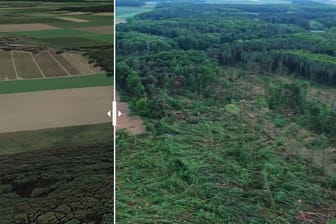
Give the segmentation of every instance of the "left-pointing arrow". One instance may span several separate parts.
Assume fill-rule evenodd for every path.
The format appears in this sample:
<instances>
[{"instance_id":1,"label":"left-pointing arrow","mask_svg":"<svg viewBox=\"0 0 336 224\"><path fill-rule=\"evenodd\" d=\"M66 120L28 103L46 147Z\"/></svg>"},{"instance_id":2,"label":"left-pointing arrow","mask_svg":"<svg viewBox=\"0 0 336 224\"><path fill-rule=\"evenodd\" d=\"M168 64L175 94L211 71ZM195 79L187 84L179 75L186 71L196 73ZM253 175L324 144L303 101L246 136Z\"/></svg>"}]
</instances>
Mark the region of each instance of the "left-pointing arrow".
<instances>
[{"instance_id":1,"label":"left-pointing arrow","mask_svg":"<svg viewBox=\"0 0 336 224\"><path fill-rule=\"evenodd\" d=\"M107 113L107 117L108 115L111 119L112 113L111 115L111 111L110 109Z\"/></svg>"}]
</instances>

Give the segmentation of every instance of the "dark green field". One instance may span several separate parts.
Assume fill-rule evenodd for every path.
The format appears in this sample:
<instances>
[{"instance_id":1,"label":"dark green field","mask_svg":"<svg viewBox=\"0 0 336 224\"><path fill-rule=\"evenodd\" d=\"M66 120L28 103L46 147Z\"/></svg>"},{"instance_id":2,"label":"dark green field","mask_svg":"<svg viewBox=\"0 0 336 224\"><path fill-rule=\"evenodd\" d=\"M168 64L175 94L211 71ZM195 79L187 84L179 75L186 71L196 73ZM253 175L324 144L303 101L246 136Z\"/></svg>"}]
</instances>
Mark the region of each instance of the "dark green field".
<instances>
[{"instance_id":1,"label":"dark green field","mask_svg":"<svg viewBox=\"0 0 336 224\"><path fill-rule=\"evenodd\" d=\"M12 134L1 134L1 150L0 161L0 223L6 224L13 223L103 223L108 224L112 223L113 195L112 191L113 185L113 142L110 124L105 125L85 126L16 133Z\"/></svg>"},{"instance_id":2,"label":"dark green field","mask_svg":"<svg viewBox=\"0 0 336 224\"><path fill-rule=\"evenodd\" d=\"M107 86L111 85L112 87L113 82L112 77L108 77L105 73L101 74L91 75L86 75L74 77L51 78L45 79L21 80L10 81L6 81L0 82L0 94L37 91L48 90L64 89L79 88L88 87L103 86Z\"/></svg>"}]
</instances>

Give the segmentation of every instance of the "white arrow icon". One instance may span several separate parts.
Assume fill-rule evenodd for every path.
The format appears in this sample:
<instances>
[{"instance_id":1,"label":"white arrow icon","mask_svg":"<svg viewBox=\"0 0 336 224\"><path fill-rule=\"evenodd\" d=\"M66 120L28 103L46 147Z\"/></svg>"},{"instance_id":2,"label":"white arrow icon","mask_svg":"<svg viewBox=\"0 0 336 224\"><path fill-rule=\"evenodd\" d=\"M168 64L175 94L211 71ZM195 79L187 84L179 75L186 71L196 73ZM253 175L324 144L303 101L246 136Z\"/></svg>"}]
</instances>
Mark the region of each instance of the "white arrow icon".
<instances>
[{"instance_id":1,"label":"white arrow icon","mask_svg":"<svg viewBox=\"0 0 336 224\"><path fill-rule=\"evenodd\" d=\"M119 118L122 114L118 109L118 116Z\"/></svg>"},{"instance_id":2,"label":"white arrow icon","mask_svg":"<svg viewBox=\"0 0 336 224\"><path fill-rule=\"evenodd\" d=\"M111 119L112 113L111 115L111 111L110 109L107 113L107 117L108 115Z\"/></svg>"}]
</instances>

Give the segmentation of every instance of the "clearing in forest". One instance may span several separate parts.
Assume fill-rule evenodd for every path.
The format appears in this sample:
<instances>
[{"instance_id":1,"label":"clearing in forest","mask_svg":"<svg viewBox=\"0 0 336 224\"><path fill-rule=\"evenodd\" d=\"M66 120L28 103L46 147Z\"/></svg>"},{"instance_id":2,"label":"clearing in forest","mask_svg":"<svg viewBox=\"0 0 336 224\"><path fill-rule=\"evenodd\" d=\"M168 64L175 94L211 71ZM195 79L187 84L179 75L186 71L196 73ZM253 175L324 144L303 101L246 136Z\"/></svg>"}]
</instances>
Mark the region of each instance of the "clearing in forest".
<instances>
[{"instance_id":1,"label":"clearing in forest","mask_svg":"<svg viewBox=\"0 0 336 224\"><path fill-rule=\"evenodd\" d=\"M131 134L140 134L145 132L145 127L142 120L139 116L129 116L130 110L128 106L128 103L122 102L121 102L119 97L117 95L117 105L118 109L122 114L123 115L118 118L117 129L118 130L125 129Z\"/></svg>"}]
</instances>

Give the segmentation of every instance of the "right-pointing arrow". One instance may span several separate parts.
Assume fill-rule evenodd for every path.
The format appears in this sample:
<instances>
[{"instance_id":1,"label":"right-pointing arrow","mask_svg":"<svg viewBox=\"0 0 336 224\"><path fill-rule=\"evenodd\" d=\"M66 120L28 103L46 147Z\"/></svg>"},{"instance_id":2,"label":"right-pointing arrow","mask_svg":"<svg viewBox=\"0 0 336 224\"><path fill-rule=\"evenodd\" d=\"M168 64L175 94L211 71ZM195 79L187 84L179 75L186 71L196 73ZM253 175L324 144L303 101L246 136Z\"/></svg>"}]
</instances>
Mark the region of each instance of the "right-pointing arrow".
<instances>
[{"instance_id":1,"label":"right-pointing arrow","mask_svg":"<svg viewBox=\"0 0 336 224\"><path fill-rule=\"evenodd\" d=\"M119 118L122 114L121 111L118 110L118 116Z\"/></svg>"}]
</instances>

